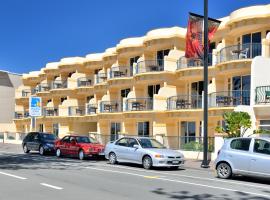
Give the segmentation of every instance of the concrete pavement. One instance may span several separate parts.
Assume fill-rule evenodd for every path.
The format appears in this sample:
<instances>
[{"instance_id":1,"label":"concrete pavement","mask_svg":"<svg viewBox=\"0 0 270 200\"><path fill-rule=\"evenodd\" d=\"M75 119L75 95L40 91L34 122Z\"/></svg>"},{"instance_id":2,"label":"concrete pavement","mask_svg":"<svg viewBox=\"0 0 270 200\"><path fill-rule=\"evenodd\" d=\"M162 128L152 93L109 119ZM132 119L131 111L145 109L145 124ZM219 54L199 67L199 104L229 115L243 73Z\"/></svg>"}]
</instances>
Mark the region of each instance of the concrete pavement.
<instances>
[{"instance_id":1,"label":"concrete pavement","mask_svg":"<svg viewBox=\"0 0 270 200\"><path fill-rule=\"evenodd\" d=\"M76 159L64 158L59 159L53 156L40 156L36 153L24 154L20 148L13 146L8 146L0 144L0 200L27 199L82 199L143 199L195 199L199 200L204 199L270 199L270 188L269 181L239 177L232 180L223 180L215 178L214 171L210 169L200 170L187 166L183 169L177 170L162 169L146 170L137 165L109 165L105 160L92 160L80 161Z\"/></svg>"}]
</instances>

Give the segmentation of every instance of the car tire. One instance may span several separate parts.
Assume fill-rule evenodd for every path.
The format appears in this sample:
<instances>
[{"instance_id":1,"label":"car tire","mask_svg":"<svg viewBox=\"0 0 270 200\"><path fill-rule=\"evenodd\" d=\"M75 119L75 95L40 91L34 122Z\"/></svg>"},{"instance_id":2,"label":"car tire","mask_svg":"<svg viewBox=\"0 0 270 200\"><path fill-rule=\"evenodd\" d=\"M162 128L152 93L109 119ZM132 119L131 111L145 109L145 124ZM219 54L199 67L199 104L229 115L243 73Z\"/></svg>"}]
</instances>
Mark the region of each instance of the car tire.
<instances>
[{"instance_id":1,"label":"car tire","mask_svg":"<svg viewBox=\"0 0 270 200\"><path fill-rule=\"evenodd\" d=\"M227 163L226 162L223 162L219 163L216 169L217 175L219 178L224 179L228 179L232 177L232 170L231 166Z\"/></svg>"},{"instance_id":2,"label":"car tire","mask_svg":"<svg viewBox=\"0 0 270 200\"><path fill-rule=\"evenodd\" d=\"M115 165L113 164L117 164L117 157L115 153L111 152L109 155L109 160L110 164Z\"/></svg>"},{"instance_id":3,"label":"car tire","mask_svg":"<svg viewBox=\"0 0 270 200\"><path fill-rule=\"evenodd\" d=\"M25 143L23 146L23 149L24 153L29 153L30 151Z\"/></svg>"},{"instance_id":4,"label":"car tire","mask_svg":"<svg viewBox=\"0 0 270 200\"><path fill-rule=\"evenodd\" d=\"M39 149L39 154L43 156L44 154L45 156L45 150L43 146L40 146Z\"/></svg>"},{"instance_id":5,"label":"car tire","mask_svg":"<svg viewBox=\"0 0 270 200\"><path fill-rule=\"evenodd\" d=\"M62 155L61 151L58 147L56 150L56 157L60 158Z\"/></svg>"},{"instance_id":6,"label":"car tire","mask_svg":"<svg viewBox=\"0 0 270 200\"><path fill-rule=\"evenodd\" d=\"M144 160L142 162L143 168L148 170L152 168L153 164L152 159L150 156L146 156L142 159Z\"/></svg>"},{"instance_id":7,"label":"car tire","mask_svg":"<svg viewBox=\"0 0 270 200\"><path fill-rule=\"evenodd\" d=\"M85 155L83 150L80 150L78 154L79 161L80 160L84 160L85 159Z\"/></svg>"}]
</instances>

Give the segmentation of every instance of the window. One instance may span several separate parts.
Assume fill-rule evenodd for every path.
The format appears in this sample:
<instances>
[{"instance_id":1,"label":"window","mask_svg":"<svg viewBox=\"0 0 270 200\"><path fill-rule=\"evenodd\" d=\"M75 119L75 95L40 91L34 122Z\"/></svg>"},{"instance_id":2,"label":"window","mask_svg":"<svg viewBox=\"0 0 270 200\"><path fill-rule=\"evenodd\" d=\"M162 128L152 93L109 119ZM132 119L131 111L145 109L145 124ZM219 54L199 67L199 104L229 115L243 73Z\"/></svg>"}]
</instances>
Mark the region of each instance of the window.
<instances>
[{"instance_id":1,"label":"window","mask_svg":"<svg viewBox=\"0 0 270 200\"><path fill-rule=\"evenodd\" d=\"M67 97L62 97L61 99L61 103L63 103L66 99L67 101Z\"/></svg>"},{"instance_id":2,"label":"window","mask_svg":"<svg viewBox=\"0 0 270 200\"><path fill-rule=\"evenodd\" d=\"M270 132L270 120L260 120L260 122L259 129L262 130L269 130Z\"/></svg>"},{"instance_id":3,"label":"window","mask_svg":"<svg viewBox=\"0 0 270 200\"><path fill-rule=\"evenodd\" d=\"M70 138L71 137L67 136L63 138L62 141L62 142L69 143L70 142Z\"/></svg>"},{"instance_id":4,"label":"window","mask_svg":"<svg viewBox=\"0 0 270 200\"><path fill-rule=\"evenodd\" d=\"M141 56L135 56L137 57L130 58L130 76L133 76L133 64L136 63L137 63L137 62L140 57Z\"/></svg>"},{"instance_id":5,"label":"window","mask_svg":"<svg viewBox=\"0 0 270 200\"><path fill-rule=\"evenodd\" d=\"M138 144L137 140L133 138L129 138L128 141L128 147L134 148L133 147L135 146L133 145L138 145Z\"/></svg>"},{"instance_id":6,"label":"window","mask_svg":"<svg viewBox=\"0 0 270 200\"><path fill-rule=\"evenodd\" d=\"M56 123L54 124L53 125L53 133L57 138L59 135L59 125L60 124Z\"/></svg>"},{"instance_id":7,"label":"window","mask_svg":"<svg viewBox=\"0 0 270 200\"><path fill-rule=\"evenodd\" d=\"M111 125L111 141L114 141L118 139L119 138L119 134L121 131L121 124L116 122L112 122Z\"/></svg>"},{"instance_id":8,"label":"window","mask_svg":"<svg viewBox=\"0 0 270 200\"><path fill-rule=\"evenodd\" d=\"M181 122L181 135L183 138L186 144L187 143L188 143L192 141L195 141L196 131L196 122L192 122L185 121Z\"/></svg>"},{"instance_id":9,"label":"window","mask_svg":"<svg viewBox=\"0 0 270 200\"><path fill-rule=\"evenodd\" d=\"M265 154L270 155L270 142L263 140L259 139L255 139L254 150L255 153Z\"/></svg>"},{"instance_id":10,"label":"window","mask_svg":"<svg viewBox=\"0 0 270 200\"><path fill-rule=\"evenodd\" d=\"M242 138L240 139L236 139L232 140L230 145L231 149L239 150L244 151L249 151L250 144L251 142L251 138Z\"/></svg>"},{"instance_id":11,"label":"window","mask_svg":"<svg viewBox=\"0 0 270 200\"><path fill-rule=\"evenodd\" d=\"M209 53L212 53L213 49L217 48L216 47L216 43L215 42L211 42L209 46Z\"/></svg>"},{"instance_id":12,"label":"window","mask_svg":"<svg viewBox=\"0 0 270 200\"><path fill-rule=\"evenodd\" d=\"M154 94L158 94L160 87L159 83L158 85L149 85L148 88L148 96L152 98L153 98Z\"/></svg>"},{"instance_id":13,"label":"window","mask_svg":"<svg viewBox=\"0 0 270 200\"><path fill-rule=\"evenodd\" d=\"M128 145L128 139L127 138L123 138L119 140L116 144L117 145L127 147Z\"/></svg>"},{"instance_id":14,"label":"window","mask_svg":"<svg viewBox=\"0 0 270 200\"><path fill-rule=\"evenodd\" d=\"M165 49L167 50L163 50L157 51L156 57L158 66L163 66L164 61L164 57L169 55L170 49Z\"/></svg>"},{"instance_id":15,"label":"window","mask_svg":"<svg viewBox=\"0 0 270 200\"><path fill-rule=\"evenodd\" d=\"M39 124L39 132L44 132L44 125L43 124Z\"/></svg>"},{"instance_id":16,"label":"window","mask_svg":"<svg viewBox=\"0 0 270 200\"><path fill-rule=\"evenodd\" d=\"M121 96L122 98L126 98L129 92L130 92L130 88L125 89L121 90Z\"/></svg>"},{"instance_id":17,"label":"window","mask_svg":"<svg viewBox=\"0 0 270 200\"><path fill-rule=\"evenodd\" d=\"M149 132L150 134L149 127L149 122L138 122L137 126L138 130L138 136L144 136L148 137L150 135Z\"/></svg>"},{"instance_id":18,"label":"window","mask_svg":"<svg viewBox=\"0 0 270 200\"><path fill-rule=\"evenodd\" d=\"M261 55L261 45L255 45L261 43L261 32L255 32L257 33L252 33L246 34L242 36L242 49L248 49L248 53L247 57L250 58L254 58L256 56Z\"/></svg>"},{"instance_id":19,"label":"window","mask_svg":"<svg viewBox=\"0 0 270 200\"><path fill-rule=\"evenodd\" d=\"M203 81L198 81L200 82L193 82L191 85L191 94L194 95L202 95L203 89Z\"/></svg>"}]
</instances>

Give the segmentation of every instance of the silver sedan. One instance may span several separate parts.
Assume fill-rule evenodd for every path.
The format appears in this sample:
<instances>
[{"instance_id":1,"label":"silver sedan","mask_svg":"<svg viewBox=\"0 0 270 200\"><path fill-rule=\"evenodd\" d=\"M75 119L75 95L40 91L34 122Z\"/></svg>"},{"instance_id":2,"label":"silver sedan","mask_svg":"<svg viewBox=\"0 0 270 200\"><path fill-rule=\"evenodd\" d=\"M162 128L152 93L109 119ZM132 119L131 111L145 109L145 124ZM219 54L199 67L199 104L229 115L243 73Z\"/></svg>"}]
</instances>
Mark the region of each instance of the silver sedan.
<instances>
[{"instance_id":1,"label":"silver sedan","mask_svg":"<svg viewBox=\"0 0 270 200\"><path fill-rule=\"evenodd\" d=\"M124 137L119 139L114 142L107 144L105 148L105 156L111 164L115 164L118 162L142 164L145 169L149 169L152 167L164 167L177 168L184 164L184 158L183 154L178 151L168 149L161 144L157 140L145 137Z\"/></svg>"}]
</instances>

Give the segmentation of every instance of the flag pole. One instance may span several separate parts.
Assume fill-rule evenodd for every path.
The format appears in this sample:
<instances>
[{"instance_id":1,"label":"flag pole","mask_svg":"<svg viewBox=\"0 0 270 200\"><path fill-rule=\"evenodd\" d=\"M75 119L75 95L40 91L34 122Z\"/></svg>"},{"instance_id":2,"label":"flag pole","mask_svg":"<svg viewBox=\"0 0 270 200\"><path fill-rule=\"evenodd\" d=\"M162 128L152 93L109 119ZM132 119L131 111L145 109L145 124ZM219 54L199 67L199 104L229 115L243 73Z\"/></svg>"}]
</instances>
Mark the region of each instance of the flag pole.
<instances>
[{"instance_id":1,"label":"flag pole","mask_svg":"<svg viewBox=\"0 0 270 200\"><path fill-rule=\"evenodd\" d=\"M204 97L203 106L203 113L204 117L203 124L203 160L201 166L203 168L207 168L209 167L208 158L208 0L204 0L204 45L204 82L203 86L204 90L204 94L203 99Z\"/></svg>"}]
</instances>

